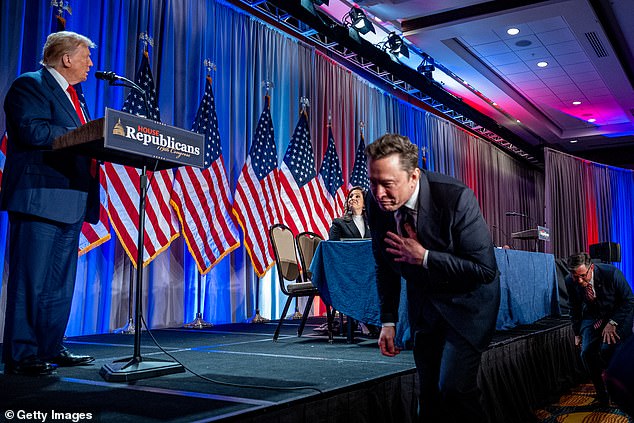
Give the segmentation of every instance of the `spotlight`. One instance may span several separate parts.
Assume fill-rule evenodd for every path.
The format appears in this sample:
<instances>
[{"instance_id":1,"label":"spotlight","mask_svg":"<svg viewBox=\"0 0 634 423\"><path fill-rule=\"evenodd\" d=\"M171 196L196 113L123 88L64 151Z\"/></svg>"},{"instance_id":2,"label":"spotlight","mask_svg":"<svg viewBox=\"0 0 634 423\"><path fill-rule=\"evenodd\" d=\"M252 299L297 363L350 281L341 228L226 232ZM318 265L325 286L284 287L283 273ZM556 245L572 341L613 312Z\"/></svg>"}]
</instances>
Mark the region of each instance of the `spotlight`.
<instances>
[{"instance_id":1,"label":"spotlight","mask_svg":"<svg viewBox=\"0 0 634 423\"><path fill-rule=\"evenodd\" d=\"M404 42L402 38L394 32L391 32L388 36L387 40L382 48L388 50L396 56L401 55L409 58L409 50L407 46Z\"/></svg>"},{"instance_id":2,"label":"spotlight","mask_svg":"<svg viewBox=\"0 0 634 423\"><path fill-rule=\"evenodd\" d=\"M344 22L353 27L358 32L363 35L369 32L376 33L375 29L372 23L366 16L364 12L359 8L353 6L350 10L350 12L344 16Z\"/></svg>"},{"instance_id":3,"label":"spotlight","mask_svg":"<svg viewBox=\"0 0 634 423\"><path fill-rule=\"evenodd\" d=\"M435 70L435 66L434 59L427 55L428 54L423 53L422 57L423 57L421 64L417 67L417 71L422 74L426 77L430 79L434 79L433 78L432 72Z\"/></svg>"}]
</instances>

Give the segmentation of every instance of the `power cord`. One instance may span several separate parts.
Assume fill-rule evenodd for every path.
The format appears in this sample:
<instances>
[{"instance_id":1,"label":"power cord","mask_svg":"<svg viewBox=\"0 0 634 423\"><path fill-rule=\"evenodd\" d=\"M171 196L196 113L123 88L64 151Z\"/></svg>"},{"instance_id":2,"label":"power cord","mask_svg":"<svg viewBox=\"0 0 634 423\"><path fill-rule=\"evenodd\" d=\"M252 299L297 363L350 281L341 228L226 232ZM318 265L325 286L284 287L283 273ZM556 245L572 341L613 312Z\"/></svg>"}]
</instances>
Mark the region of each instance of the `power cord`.
<instances>
[{"instance_id":1,"label":"power cord","mask_svg":"<svg viewBox=\"0 0 634 423\"><path fill-rule=\"evenodd\" d=\"M264 385L250 385L219 381L199 374L191 369L163 348L158 342L148 327L143 316L141 316L141 319L143 326L154 343L162 352L181 365L182 365L185 370L197 377L208 382L226 386L242 388L263 389L285 391L314 390L321 394L325 393L317 388L310 386L286 387L276 387Z\"/></svg>"}]
</instances>

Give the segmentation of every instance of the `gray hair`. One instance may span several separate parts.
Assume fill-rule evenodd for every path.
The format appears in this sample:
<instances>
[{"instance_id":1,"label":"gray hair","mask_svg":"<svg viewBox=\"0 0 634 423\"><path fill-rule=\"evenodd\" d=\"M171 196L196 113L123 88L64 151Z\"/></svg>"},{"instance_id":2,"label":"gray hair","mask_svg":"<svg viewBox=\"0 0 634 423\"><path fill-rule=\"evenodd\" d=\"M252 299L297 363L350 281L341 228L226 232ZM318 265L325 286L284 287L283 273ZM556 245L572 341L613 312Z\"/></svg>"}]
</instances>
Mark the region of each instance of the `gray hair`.
<instances>
[{"instance_id":1,"label":"gray hair","mask_svg":"<svg viewBox=\"0 0 634 423\"><path fill-rule=\"evenodd\" d=\"M394 154L398 154L402 171L403 170L410 174L418 167L418 148L408 137L397 134L385 134L366 147L365 152L366 156L372 160L376 160L390 156Z\"/></svg>"},{"instance_id":2,"label":"gray hair","mask_svg":"<svg viewBox=\"0 0 634 423\"><path fill-rule=\"evenodd\" d=\"M41 64L55 68L65 54L72 54L79 46L83 45L89 48L97 47L89 38L71 31L60 31L58 32L52 33L48 36L43 48Z\"/></svg>"}]
</instances>

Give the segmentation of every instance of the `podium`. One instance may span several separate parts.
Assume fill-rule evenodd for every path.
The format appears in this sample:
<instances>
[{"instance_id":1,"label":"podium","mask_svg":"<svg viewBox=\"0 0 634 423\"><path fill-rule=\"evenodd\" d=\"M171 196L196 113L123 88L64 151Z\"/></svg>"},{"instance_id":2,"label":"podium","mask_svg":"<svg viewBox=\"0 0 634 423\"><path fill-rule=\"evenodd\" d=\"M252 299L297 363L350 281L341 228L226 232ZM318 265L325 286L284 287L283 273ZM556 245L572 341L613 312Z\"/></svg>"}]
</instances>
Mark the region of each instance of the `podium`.
<instances>
[{"instance_id":1,"label":"podium","mask_svg":"<svg viewBox=\"0 0 634 423\"><path fill-rule=\"evenodd\" d=\"M175 361L143 358L140 351L141 322L142 316L141 310L143 279L143 256L145 213L145 204L147 193L147 169L162 170L184 165L204 168L205 160L204 136L196 133L156 122L145 118L106 108L104 118L95 120L55 139L52 146L53 150L69 152L80 155L88 156L100 161L107 161L141 169L139 184L139 219L138 223L136 293L134 347L133 356L106 364L100 369L100 374L106 381L126 382L169 374L184 372L184 367Z\"/></svg>"},{"instance_id":2,"label":"podium","mask_svg":"<svg viewBox=\"0 0 634 423\"><path fill-rule=\"evenodd\" d=\"M511 233L511 238L515 239L528 240L535 240L535 251L537 251L537 245L538 241L550 241L550 232L548 228L543 226L538 226L535 228Z\"/></svg>"}]
</instances>

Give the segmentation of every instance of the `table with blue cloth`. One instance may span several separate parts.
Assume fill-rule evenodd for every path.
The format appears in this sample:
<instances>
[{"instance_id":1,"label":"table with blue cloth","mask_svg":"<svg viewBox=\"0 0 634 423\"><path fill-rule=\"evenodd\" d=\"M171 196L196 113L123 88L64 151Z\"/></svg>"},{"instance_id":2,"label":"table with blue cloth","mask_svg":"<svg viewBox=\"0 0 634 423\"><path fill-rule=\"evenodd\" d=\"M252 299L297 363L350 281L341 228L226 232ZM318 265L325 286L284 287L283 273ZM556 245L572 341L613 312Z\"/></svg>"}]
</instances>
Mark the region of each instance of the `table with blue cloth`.
<instances>
[{"instance_id":1,"label":"table with blue cloth","mask_svg":"<svg viewBox=\"0 0 634 423\"><path fill-rule=\"evenodd\" d=\"M496 324L496 330L504 330L513 328L519 325L532 323L546 316L555 316L559 315L558 287L554 256L550 254L517 250L496 248L495 252L498 268L500 272L501 302Z\"/></svg>"},{"instance_id":2,"label":"table with blue cloth","mask_svg":"<svg viewBox=\"0 0 634 423\"><path fill-rule=\"evenodd\" d=\"M319 244L310 267L313 277L312 282L319 290L323 300L337 310L359 321L380 326L379 300L376 285L375 262L372 252L371 239L358 241L324 241ZM495 253L498 267L500 271L501 302L496 325L497 330L510 329L518 325L532 323L544 317L559 314L557 282L554 257L550 254L496 248ZM401 299L397 329L397 342L402 348L410 338L409 334L406 304L406 284L402 279Z\"/></svg>"},{"instance_id":3,"label":"table with blue cloth","mask_svg":"<svg viewBox=\"0 0 634 423\"><path fill-rule=\"evenodd\" d=\"M319 244L311 263L312 282L320 290L320 295L324 302L347 316L364 323L381 326L380 318L379 299L376 284L375 262L372 250L372 243L370 239L354 241L323 241ZM405 281L401 279L401 298L399 312L399 321L396 328L396 344L403 349L410 338L407 314L406 286Z\"/></svg>"}]
</instances>

